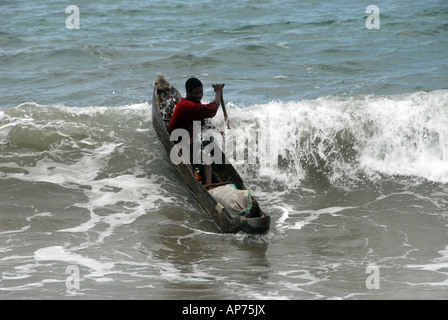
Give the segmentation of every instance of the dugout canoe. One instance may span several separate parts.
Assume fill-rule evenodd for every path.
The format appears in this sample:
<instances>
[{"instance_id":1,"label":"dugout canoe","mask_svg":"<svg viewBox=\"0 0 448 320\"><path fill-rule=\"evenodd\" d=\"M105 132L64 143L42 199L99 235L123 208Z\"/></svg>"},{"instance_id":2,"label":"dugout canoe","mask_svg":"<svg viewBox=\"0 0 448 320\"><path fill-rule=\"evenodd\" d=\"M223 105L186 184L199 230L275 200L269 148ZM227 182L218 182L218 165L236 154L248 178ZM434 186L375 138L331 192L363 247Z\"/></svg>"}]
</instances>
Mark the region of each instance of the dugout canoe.
<instances>
[{"instance_id":1,"label":"dugout canoe","mask_svg":"<svg viewBox=\"0 0 448 320\"><path fill-rule=\"evenodd\" d=\"M232 165L226 160L224 152L222 164L212 164L213 178L211 185L204 185L194 177L192 165L182 162L178 164L174 164L170 159L170 155L173 149L178 152L176 145L171 139L167 129L170 118L175 107L181 98L179 91L174 87L170 85L163 75L159 75L154 86L152 105L152 120L154 129L167 154L168 158L179 174L187 188L198 201L207 214L217 225L224 233L237 233L241 231L251 234L262 234L268 232L270 225L270 215L262 211L255 197L249 192L250 209L242 214L236 215L229 210L211 194L213 189L229 184L238 190L250 190Z\"/></svg>"}]
</instances>

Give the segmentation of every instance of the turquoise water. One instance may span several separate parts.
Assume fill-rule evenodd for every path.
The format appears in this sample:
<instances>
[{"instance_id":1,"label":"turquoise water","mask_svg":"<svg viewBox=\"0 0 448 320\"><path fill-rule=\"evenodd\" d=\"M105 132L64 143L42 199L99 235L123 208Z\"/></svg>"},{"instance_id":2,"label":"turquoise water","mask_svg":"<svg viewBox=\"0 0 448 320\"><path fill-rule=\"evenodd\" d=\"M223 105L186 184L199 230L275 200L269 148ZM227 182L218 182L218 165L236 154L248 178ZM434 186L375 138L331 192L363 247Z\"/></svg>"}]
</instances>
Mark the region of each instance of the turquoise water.
<instances>
[{"instance_id":1,"label":"turquoise water","mask_svg":"<svg viewBox=\"0 0 448 320\"><path fill-rule=\"evenodd\" d=\"M227 84L226 97L243 105L272 100L294 101L325 96L354 96L368 94L389 94L446 89L447 69L447 5L445 1L430 1L409 4L409 1L384 1L376 4L380 11L380 30L366 28L368 1L355 4L347 0L328 3L312 1L238 1L222 3L211 1L113 1L77 2L80 20L78 29L67 29L66 22L70 15L65 12L66 2L48 1L43 4L31 4L25 1L1 1L1 82L1 103L2 108L15 107L21 103L30 101L45 105L62 104L66 106L116 106L140 103L148 99L149 84L160 72L180 86L191 76L198 76L207 84L220 80Z\"/></svg>"},{"instance_id":2,"label":"turquoise water","mask_svg":"<svg viewBox=\"0 0 448 320\"><path fill-rule=\"evenodd\" d=\"M384 1L372 2L264 1L77 1L71 4L64 1L0 1L0 237L0 299L27 298L188 299L446 299L448 248L448 3L444 1ZM199 77L205 85L204 101L213 99L212 82L226 82L224 93L232 130L225 135L243 147L248 140L266 132L273 143L268 149L258 148L256 164L235 160L235 165L272 219L271 232L260 237L222 234L180 182L152 128L151 109L153 83L160 72L184 94L183 84L191 76ZM366 8L373 4L379 8L379 29L368 29ZM79 7L79 29L67 29L67 5ZM369 266L379 270L379 289L368 286ZM79 271L79 287L67 283L73 268ZM225 127L221 111L212 122L218 127Z\"/></svg>"}]
</instances>

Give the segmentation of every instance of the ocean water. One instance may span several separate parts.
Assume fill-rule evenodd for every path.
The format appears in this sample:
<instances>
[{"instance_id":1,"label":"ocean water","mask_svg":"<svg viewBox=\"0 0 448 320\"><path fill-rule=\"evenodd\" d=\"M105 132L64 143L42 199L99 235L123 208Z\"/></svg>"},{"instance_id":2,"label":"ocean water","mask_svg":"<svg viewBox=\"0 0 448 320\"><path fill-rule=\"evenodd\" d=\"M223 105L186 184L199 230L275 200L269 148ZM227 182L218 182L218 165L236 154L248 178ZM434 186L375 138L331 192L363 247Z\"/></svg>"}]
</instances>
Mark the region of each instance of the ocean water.
<instances>
[{"instance_id":1,"label":"ocean water","mask_svg":"<svg viewBox=\"0 0 448 320\"><path fill-rule=\"evenodd\" d=\"M445 0L411 1L229 1L49 1L41 2L0 0L0 299L263 299L276 300L321 299L448 299L448 4ZM204 101L213 99L212 82L226 82L224 95L232 127L226 134L239 146L249 145L256 162L235 158L234 163L265 211L272 215L271 229L266 235L222 234L182 184L153 131L151 116L152 91L155 78L161 73L184 94L184 82L191 76L200 77L205 87ZM212 121L219 128L225 128L221 111ZM79 8L79 26L75 11L65 12L69 4ZM367 9L369 5L377 5L378 15ZM261 144L263 134L270 143Z\"/></svg>"}]
</instances>

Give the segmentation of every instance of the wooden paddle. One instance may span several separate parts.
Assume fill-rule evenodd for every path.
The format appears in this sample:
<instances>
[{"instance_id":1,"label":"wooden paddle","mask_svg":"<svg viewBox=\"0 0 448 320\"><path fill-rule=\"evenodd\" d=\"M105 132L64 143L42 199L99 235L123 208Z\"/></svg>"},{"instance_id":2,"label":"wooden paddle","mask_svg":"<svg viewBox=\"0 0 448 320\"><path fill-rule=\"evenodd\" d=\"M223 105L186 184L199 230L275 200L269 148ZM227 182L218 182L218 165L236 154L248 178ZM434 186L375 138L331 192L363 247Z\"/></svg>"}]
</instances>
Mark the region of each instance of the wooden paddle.
<instances>
[{"instance_id":1,"label":"wooden paddle","mask_svg":"<svg viewBox=\"0 0 448 320\"><path fill-rule=\"evenodd\" d=\"M227 112L224 101L223 96L223 92L221 95L221 103L224 115L224 117L226 121L228 129L230 129L230 125ZM224 86L223 87L224 89Z\"/></svg>"}]
</instances>

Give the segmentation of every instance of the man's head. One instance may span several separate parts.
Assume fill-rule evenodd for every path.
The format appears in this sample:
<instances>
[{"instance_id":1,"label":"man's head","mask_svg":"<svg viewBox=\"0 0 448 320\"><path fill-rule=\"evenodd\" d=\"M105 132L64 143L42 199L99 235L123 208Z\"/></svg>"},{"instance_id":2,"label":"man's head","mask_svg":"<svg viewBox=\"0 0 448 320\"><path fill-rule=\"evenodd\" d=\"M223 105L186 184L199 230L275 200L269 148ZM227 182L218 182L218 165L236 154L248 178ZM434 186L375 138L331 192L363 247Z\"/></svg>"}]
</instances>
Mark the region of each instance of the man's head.
<instances>
[{"instance_id":1,"label":"man's head","mask_svg":"<svg viewBox=\"0 0 448 320\"><path fill-rule=\"evenodd\" d=\"M201 81L196 78L192 78L188 79L185 85L186 90L187 94L187 99L193 101L197 103L200 103L203 96L203 86L201 82Z\"/></svg>"}]
</instances>

